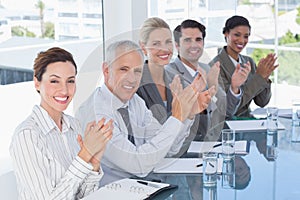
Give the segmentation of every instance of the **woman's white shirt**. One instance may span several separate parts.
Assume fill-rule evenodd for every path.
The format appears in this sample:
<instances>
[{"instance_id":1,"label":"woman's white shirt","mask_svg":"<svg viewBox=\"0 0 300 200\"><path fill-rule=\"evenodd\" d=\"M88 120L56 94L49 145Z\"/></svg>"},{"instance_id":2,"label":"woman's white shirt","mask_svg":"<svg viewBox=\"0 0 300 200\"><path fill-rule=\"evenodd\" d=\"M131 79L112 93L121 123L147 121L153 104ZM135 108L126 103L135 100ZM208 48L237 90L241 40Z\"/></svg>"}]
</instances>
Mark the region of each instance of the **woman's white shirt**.
<instances>
[{"instance_id":1,"label":"woman's white shirt","mask_svg":"<svg viewBox=\"0 0 300 200\"><path fill-rule=\"evenodd\" d=\"M15 173L17 180L19 199L35 199L39 200L44 199L53 199L57 200L62 199L77 199L86 196L99 188L99 182L103 175L102 169L98 172L92 171L93 167L77 156L80 149L76 139L81 130L79 123L76 119L63 113L62 124L62 131L60 131L53 120L43 108L39 106L34 106L32 113L29 117L16 128L10 147L10 153L13 161Z\"/></svg>"}]
</instances>

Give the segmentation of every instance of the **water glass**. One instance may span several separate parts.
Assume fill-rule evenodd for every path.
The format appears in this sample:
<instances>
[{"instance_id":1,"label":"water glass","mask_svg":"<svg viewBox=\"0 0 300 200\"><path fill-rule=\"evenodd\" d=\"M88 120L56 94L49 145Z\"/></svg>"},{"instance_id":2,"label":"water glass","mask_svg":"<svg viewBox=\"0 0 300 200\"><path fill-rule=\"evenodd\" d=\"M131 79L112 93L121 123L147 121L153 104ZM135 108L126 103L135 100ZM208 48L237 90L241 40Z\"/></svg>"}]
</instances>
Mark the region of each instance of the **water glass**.
<instances>
[{"instance_id":1,"label":"water glass","mask_svg":"<svg viewBox=\"0 0 300 200\"><path fill-rule=\"evenodd\" d=\"M226 189L230 189L235 187L235 161L234 157L231 159L227 160L223 160L222 173L222 188Z\"/></svg>"},{"instance_id":2,"label":"water glass","mask_svg":"<svg viewBox=\"0 0 300 200\"><path fill-rule=\"evenodd\" d=\"M277 133L273 134L267 134L266 147L266 158L267 158L271 160L276 160L277 156Z\"/></svg>"},{"instance_id":3,"label":"water glass","mask_svg":"<svg viewBox=\"0 0 300 200\"><path fill-rule=\"evenodd\" d=\"M292 100L292 120L295 121L300 121L300 99L296 99Z\"/></svg>"},{"instance_id":4,"label":"water glass","mask_svg":"<svg viewBox=\"0 0 300 200\"><path fill-rule=\"evenodd\" d=\"M215 200L219 199L217 197L217 185L216 185L212 187L204 187L203 192L203 198L200 199L207 200Z\"/></svg>"},{"instance_id":5,"label":"water glass","mask_svg":"<svg viewBox=\"0 0 300 200\"><path fill-rule=\"evenodd\" d=\"M231 129L223 129L222 132L222 156L225 160L233 158L235 153L235 131Z\"/></svg>"},{"instance_id":6,"label":"water glass","mask_svg":"<svg viewBox=\"0 0 300 200\"><path fill-rule=\"evenodd\" d=\"M267 110L267 133L269 134L273 134L277 132L278 126L278 108L276 107L268 107Z\"/></svg>"},{"instance_id":7,"label":"water glass","mask_svg":"<svg viewBox=\"0 0 300 200\"><path fill-rule=\"evenodd\" d=\"M292 133L291 137L291 141L294 142L300 142L300 99L297 99L292 101L292 126L291 133Z\"/></svg>"},{"instance_id":8,"label":"water glass","mask_svg":"<svg viewBox=\"0 0 300 200\"><path fill-rule=\"evenodd\" d=\"M300 141L300 121L293 120L292 122L291 137L291 142L299 143Z\"/></svg>"},{"instance_id":9,"label":"water glass","mask_svg":"<svg viewBox=\"0 0 300 200\"><path fill-rule=\"evenodd\" d=\"M216 186L217 180L217 176L218 162L217 155L219 155L215 152L204 152L203 155L203 186L208 187L212 187Z\"/></svg>"}]
</instances>

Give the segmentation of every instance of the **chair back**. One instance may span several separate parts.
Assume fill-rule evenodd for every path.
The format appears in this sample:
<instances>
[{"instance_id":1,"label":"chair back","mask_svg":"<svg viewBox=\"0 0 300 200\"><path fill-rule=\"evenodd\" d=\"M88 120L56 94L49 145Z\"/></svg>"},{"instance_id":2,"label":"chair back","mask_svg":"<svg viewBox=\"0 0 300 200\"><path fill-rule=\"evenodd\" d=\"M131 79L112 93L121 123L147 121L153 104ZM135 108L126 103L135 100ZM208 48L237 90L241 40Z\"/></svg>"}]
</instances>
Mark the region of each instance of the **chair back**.
<instances>
[{"instance_id":1,"label":"chair back","mask_svg":"<svg viewBox=\"0 0 300 200\"><path fill-rule=\"evenodd\" d=\"M18 193L17 188L16 179L15 175L13 171L10 171L1 175L0 176L0 189L1 199L13 200L17 200L18 198Z\"/></svg>"}]
</instances>

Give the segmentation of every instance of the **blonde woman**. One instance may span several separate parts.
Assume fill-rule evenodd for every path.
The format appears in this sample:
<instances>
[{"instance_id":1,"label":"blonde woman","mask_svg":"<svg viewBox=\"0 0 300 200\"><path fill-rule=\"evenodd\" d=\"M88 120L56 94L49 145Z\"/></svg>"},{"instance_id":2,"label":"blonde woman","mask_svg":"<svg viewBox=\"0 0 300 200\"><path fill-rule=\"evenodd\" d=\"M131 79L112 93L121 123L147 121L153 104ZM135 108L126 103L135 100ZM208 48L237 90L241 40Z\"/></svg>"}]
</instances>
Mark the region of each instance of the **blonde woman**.
<instances>
[{"instance_id":1,"label":"blonde woman","mask_svg":"<svg viewBox=\"0 0 300 200\"><path fill-rule=\"evenodd\" d=\"M165 66L170 63L173 53L173 46L172 33L168 24L163 19L156 17L146 19L140 30L140 35L139 42L142 49L147 58L144 64L142 77L140 86L137 93L145 101L147 106L152 112L154 117L162 124L166 121L171 114L173 96L171 91L169 85L175 75L169 71L165 71ZM197 113L199 113L206 109L211 98L210 94L211 94L214 87L199 94L198 103L198 109ZM206 86L207 85L200 81L200 84L197 84L197 89L200 93ZM189 145L189 142L183 145L182 151L178 154L183 154L187 149ZM195 79L201 79L201 74L199 73Z\"/></svg>"}]
</instances>

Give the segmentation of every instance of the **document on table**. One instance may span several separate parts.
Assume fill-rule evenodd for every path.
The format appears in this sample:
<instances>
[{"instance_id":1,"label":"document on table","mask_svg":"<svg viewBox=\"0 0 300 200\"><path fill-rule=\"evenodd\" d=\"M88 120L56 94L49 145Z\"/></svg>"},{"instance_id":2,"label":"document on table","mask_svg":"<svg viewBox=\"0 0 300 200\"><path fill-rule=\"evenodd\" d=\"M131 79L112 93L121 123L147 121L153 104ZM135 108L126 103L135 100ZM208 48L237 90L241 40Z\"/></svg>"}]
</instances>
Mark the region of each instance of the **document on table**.
<instances>
[{"instance_id":1,"label":"document on table","mask_svg":"<svg viewBox=\"0 0 300 200\"><path fill-rule=\"evenodd\" d=\"M266 120L233 120L231 121L226 121L226 123L230 129L232 129L236 131L237 132L249 132L262 131L266 131L267 129L267 127ZM283 124L278 121L278 130L284 130L285 128Z\"/></svg>"},{"instance_id":2,"label":"document on table","mask_svg":"<svg viewBox=\"0 0 300 200\"><path fill-rule=\"evenodd\" d=\"M202 166L203 161L202 158L164 158L159 164L159 165L154 168L153 172L156 173L167 173L165 174L172 173L179 174L198 173L203 173L203 164ZM218 167L217 171L218 173L222 173L223 158L218 158Z\"/></svg>"},{"instance_id":3,"label":"document on table","mask_svg":"<svg viewBox=\"0 0 300 200\"><path fill-rule=\"evenodd\" d=\"M267 117L267 113L266 108L258 108L254 110L251 113L254 117L259 119L260 118L265 118ZM291 119L292 117L292 109L279 109L278 116L280 117L287 118Z\"/></svg>"},{"instance_id":4,"label":"document on table","mask_svg":"<svg viewBox=\"0 0 300 200\"><path fill-rule=\"evenodd\" d=\"M222 143L220 142L201 142L193 141L190 146L187 152L190 153L198 153L209 152L213 152L222 153ZM244 155L249 153L249 143L245 140L241 140L243 141L236 141L235 144L235 154Z\"/></svg>"},{"instance_id":5,"label":"document on table","mask_svg":"<svg viewBox=\"0 0 300 200\"><path fill-rule=\"evenodd\" d=\"M177 186L164 183L159 183L148 181L136 179L132 179L126 178L114 182L102 187L98 190L88 196L84 198L84 200L107 199L111 199L134 200L149 199L153 198L160 193L167 191L167 190L176 189L179 187Z\"/></svg>"}]
</instances>

